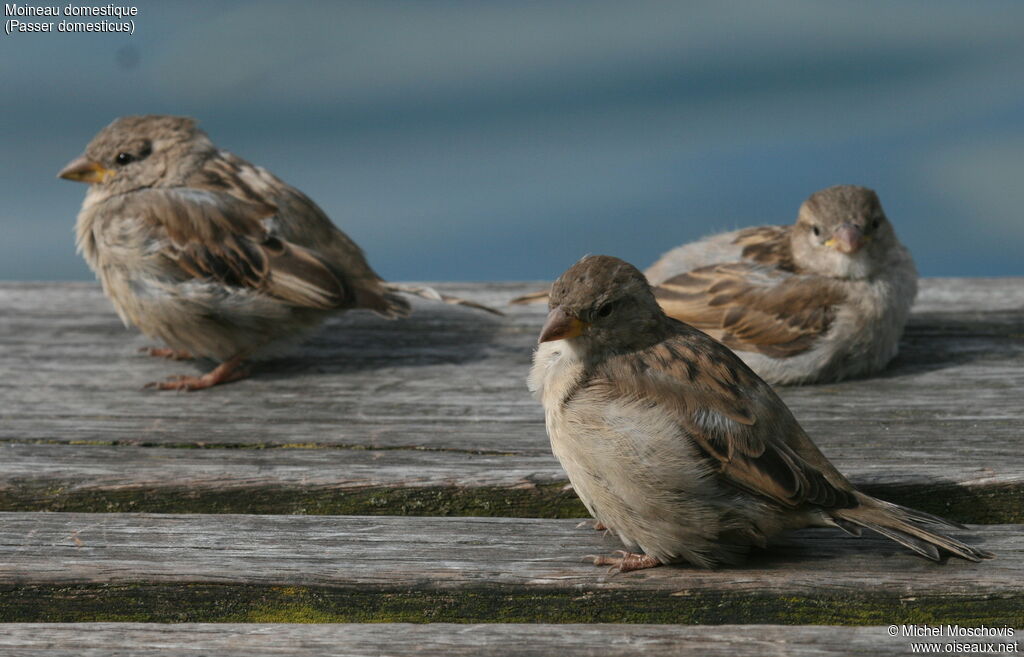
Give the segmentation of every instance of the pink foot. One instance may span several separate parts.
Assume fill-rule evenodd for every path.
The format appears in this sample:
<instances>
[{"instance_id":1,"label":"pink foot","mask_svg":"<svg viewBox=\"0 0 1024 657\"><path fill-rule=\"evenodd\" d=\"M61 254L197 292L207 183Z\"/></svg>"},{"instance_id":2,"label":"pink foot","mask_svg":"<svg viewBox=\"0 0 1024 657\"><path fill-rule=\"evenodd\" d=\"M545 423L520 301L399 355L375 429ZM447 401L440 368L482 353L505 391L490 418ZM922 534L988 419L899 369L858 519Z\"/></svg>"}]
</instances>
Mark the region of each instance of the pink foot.
<instances>
[{"instance_id":1,"label":"pink foot","mask_svg":"<svg viewBox=\"0 0 1024 657\"><path fill-rule=\"evenodd\" d=\"M209 372L201 376L180 375L163 382L150 382L144 387L162 390L179 390L192 391L205 389L220 384L239 380L248 376L248 372L240 368L241 358L235 358L224 362Z\"/></svg>"},{"instance_id":2,"label":"pink foot","mask_svg":"<svg viewBox=\"0 0 1024 657\"><path fill-rule=\"evenodd\" d=\"M150 356L174 360L188 360L194 358L193 354L185 350L176 350L169 348L144 347L139 349L139 353L144 353Z\"/></svg>"},{"instance_id":3,"label":"pink foot","mask_svg":"<svg viewBox=\"0 0 1024 657\"><path fill-rule=\"evenodd\" d=\"M614 553L622 556L616 557L593 555L588 555L584 558L592 560L593 564L600 566L604 565L611 566L610 570L624 573L632 571L656 567L662 565L658 559L648 555L628 552L624 550L619 550Z\"/></svg>"}]
</instances>

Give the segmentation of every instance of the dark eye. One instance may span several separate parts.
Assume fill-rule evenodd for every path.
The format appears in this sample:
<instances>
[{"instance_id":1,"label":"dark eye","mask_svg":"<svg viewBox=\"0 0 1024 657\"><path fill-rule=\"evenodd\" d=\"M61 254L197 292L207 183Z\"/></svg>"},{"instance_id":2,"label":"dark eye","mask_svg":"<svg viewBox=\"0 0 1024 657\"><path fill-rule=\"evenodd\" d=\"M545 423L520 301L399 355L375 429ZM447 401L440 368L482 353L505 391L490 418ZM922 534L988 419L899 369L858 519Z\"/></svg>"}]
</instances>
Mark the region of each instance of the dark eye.
<instances>
[{"instance_id":1,"label":"dark eye","mask_svg":"<svg viewBox=\"0 0 1024 657\"><path fill-rule=\"evenodd\" d=\"M613 309L613 303L610 302L603 305L598 309L597 314L600 317L608 317L611 313Z\"/></svg>"},{"instance_id":2,"label":"dark eye","mask_svg":"<svg viewBox=\"0 0 1024 657\"><path fill-rule=\"evenodd\" d=\"M876 218L872 221L871 228L872 226L872 229L877 229L880 225L880 219Z\"/></svg>"},{"instance_id":3,"label":"dark eye","mask_svg":"<svg viewBox=\"0 0 1024 657\"><path fill-rule=\"evenodd\" d=\"M812 226L812 231L815 236L820 236L820 229L817 225L813 225L815 226Z\"/></svg>"},{"instance_id":4,"label":"dark eye","mask_svg":"<svg viewBox=\"0 0 1024 657\"><path fill-rule=\"evenodd\" d=\"M116 156L115 160L118 165L125 165L135 160L135 157L129 153L125 152L121 152Z\"/></svg>"}]
</instances>

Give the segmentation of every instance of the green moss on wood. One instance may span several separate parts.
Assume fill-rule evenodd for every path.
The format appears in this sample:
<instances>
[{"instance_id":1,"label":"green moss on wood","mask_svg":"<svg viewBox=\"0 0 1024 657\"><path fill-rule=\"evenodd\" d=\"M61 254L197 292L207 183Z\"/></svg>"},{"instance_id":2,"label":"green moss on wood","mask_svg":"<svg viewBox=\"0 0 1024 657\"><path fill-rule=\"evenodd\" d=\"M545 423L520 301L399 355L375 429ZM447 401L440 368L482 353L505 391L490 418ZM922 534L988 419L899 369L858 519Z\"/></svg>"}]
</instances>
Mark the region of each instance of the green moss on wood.
<instances>
[{"instance_id":1,"label":"green moss on wood","mask_svg":"<svg viewBox=\"0 0 1024 657\"><path fill-rule=\"evenodd\" d=\"M111 586L16 587L0 590L0 622L289 622L496 622L598 623L603 622L693 624L754 623L867 625L959 623L963 625L1024 626L1024 593L1003 596L937 595L906 600L889 593L846 593L810 597L692 591L673 594L648 591L560 590L497 587L457 590L430 590L221 585L208 584Z\"/></svg>"},{"instance_id":2,"label":"green moss on wood","mask_svg":"<svg viewBox=\"0 0 1024 657\"><path fill-rule=\"evenodd\" d=\"M1024 522L1024 489L1018 484L1000 484L980 486L965 486L952 483L933 483L926 485L914 484L863 486L862 491L885 500L937 515L958 522L972 524L1016 524Z\"/></svg>"},{"instance_id":3,"label":"green moss on wood","mask_svg":"<svg viewBox=\"0 0 1024 657\"><path fill-rule=\"evenodd\" d=\"M74 482L34 481L13 481L0 491L0 511L128 512L179 513L243 513L309 515L376 515L571 518L589 515L573 491L561 483L544 484L528 487L461 487L455 486L343 488L322 486L194 487L83 488ZM972 487L942 483L926 485L903 485L865 486L864 491L883 499L933 513L959 522L975 524L1012 524L1024 522L1024 493L1019 485L1005 484Z\"/></svg>"},{"instance_id":4,"label":"green moss on wood","mask_svg":"<svg viewBox=\"0 0 1024 657\"><path fill-rule=\"evenodd\" d=\"M346 488L287 486L273 487L227 487L211 489L193 487L125 488L77 488L70 484L22 482L0 490L0 511L200 513L221 514L359 515L465 516L567 518L587 516L586 510L573 491L561 483L518 488L500 487L456 487Z\"/></svg>"}]
</instances>

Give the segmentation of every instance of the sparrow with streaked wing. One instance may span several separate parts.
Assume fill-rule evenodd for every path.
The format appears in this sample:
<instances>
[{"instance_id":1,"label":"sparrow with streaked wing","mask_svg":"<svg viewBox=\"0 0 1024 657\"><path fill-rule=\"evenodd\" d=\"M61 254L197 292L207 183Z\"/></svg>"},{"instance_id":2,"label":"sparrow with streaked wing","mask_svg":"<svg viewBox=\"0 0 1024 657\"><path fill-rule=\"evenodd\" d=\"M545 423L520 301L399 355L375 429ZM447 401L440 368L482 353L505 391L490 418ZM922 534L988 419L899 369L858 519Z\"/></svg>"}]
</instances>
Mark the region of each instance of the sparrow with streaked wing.
<instances>
[{"instance_id":1,"label":"sparrow with streaked wing","mask_svg":"<svg viewBox=\"0 0 1024 657\"><path fill-rule=\"evenodd\" d=\"M667 316L659 306L644 275L628 263L608 256L587 256L564 273L552 287L548 319L541 332L528 385L543 404L552 449L584 504L600 524L612 530L629 549L618 557L594 556L594 562L626 571L683 561L705 568L740 562L751 546L764 546L774 534L803 527L838 527L857 536L862 528L871 529L934 561L948 553L974 562L994 555L932 530L938 527L963 528L932 515L879 500L857 491L817 448L776 393L730 350L695 328Z\"/></svg>"},{"instance_id":2,"label":"sparrow with streaked wing","mask_svg":"<svg viewBox=\"0 0 1024 657\"><path fill-rule=\"evenodd\" d=\"M842 184L812 194L802 205L794 225L755 227L716 235L672 249L645 271L658 301L667 314L703 330L734 350L761 377L774 385L828 382L878 373L894 358L917 290L917 272L908 250L899 242L874 190ZM514 303L547 298L543 292L514 299Z\"/></svg>"},{"instance_id":3,"label":"sparrow with streaked wing","mask_svg":"<svg viewBox=\"0 0 1024 657\"><path fill-rule=\"evenodd\" d=\"M152 355L176 358L203 357L220 363L203 376L182 376L149 385L160 389L197 390L245 377L244 360L267 354L320 324L331 313L363 307L390 318L408 315L411 309L402 292L493 311L476 303L442 295L431 289L385 282L370 268L361 249L333 223L313 201L266 170L216 147L191 118L152 115L121 117L99 132L80 157L68 164L58 176L90 184L76 223L77 245L125 324L135 325L147 336L163 341L168 347L149 349Z\"/></svg>"},{"instance_id":4,"label":"sparrow with streaked wing","mask_svg":"<svg viewBox=\"0 0 1024 657\"><path fill-rule=\"evenodd\" d=\"M893 359L917 291L917 272L908 250L899 242L874 190L842 184L816 192L802 204L795 225L751 228L715 236L669 251L645 272L665 313L703 330L732 349L765 380L778 384L830 382L879 372Z\"/></svg>"}]
</instances>

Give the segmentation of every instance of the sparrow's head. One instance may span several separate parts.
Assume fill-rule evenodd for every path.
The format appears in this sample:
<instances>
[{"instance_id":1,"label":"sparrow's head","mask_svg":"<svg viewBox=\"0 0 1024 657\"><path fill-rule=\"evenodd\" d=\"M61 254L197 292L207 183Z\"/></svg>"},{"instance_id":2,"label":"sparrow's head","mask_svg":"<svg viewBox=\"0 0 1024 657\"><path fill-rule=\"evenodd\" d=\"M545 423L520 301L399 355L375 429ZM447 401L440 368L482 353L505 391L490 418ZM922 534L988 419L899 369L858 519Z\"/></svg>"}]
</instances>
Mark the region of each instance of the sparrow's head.
<instances>
[{"instance_id":1,"label":"sparrow's head","mask_svg":"<svg viewBox=\"0 0 1024 657\"><path fill-rule=\"evenodd\" d=\"M214 152L215 148L193 119L185 117L148 115L120 117L100 131L87 146L84 153L61 170L57 176L65 179L88 183L96 190L112 195L144 187L171 186L180 185L197 164Z\"/></svg>"},{"instance_id":2,"label":"sparrow's head","mask_svg":"<svg viewBox=\"0 0 1024 657\"><path fill-rule=\"evenodd\" d=\"M644 275L631 264L611 256L585 256L559 277L552 287L549 299L550 312L538 341L542 343L555 340L572 339L592 353L620 353L646 347L661 338L660 328L668 321L658 304Z\"/></svg>"},{"instance_id":3,"label":"sparrow's head","mask_svg":"<svg viewBox=\"0 0 1024 657\"><path fill-rule=\"evenodd\" d=\"M850 185L838 185L815 192L802 204L791 237L791 245L794 261L801 268L820 275L842 278L865 278L876 272L885 262L886 257L896 243L895 233L883 210L877 194L869 188Z\"/></svg>"}]
</instances>

